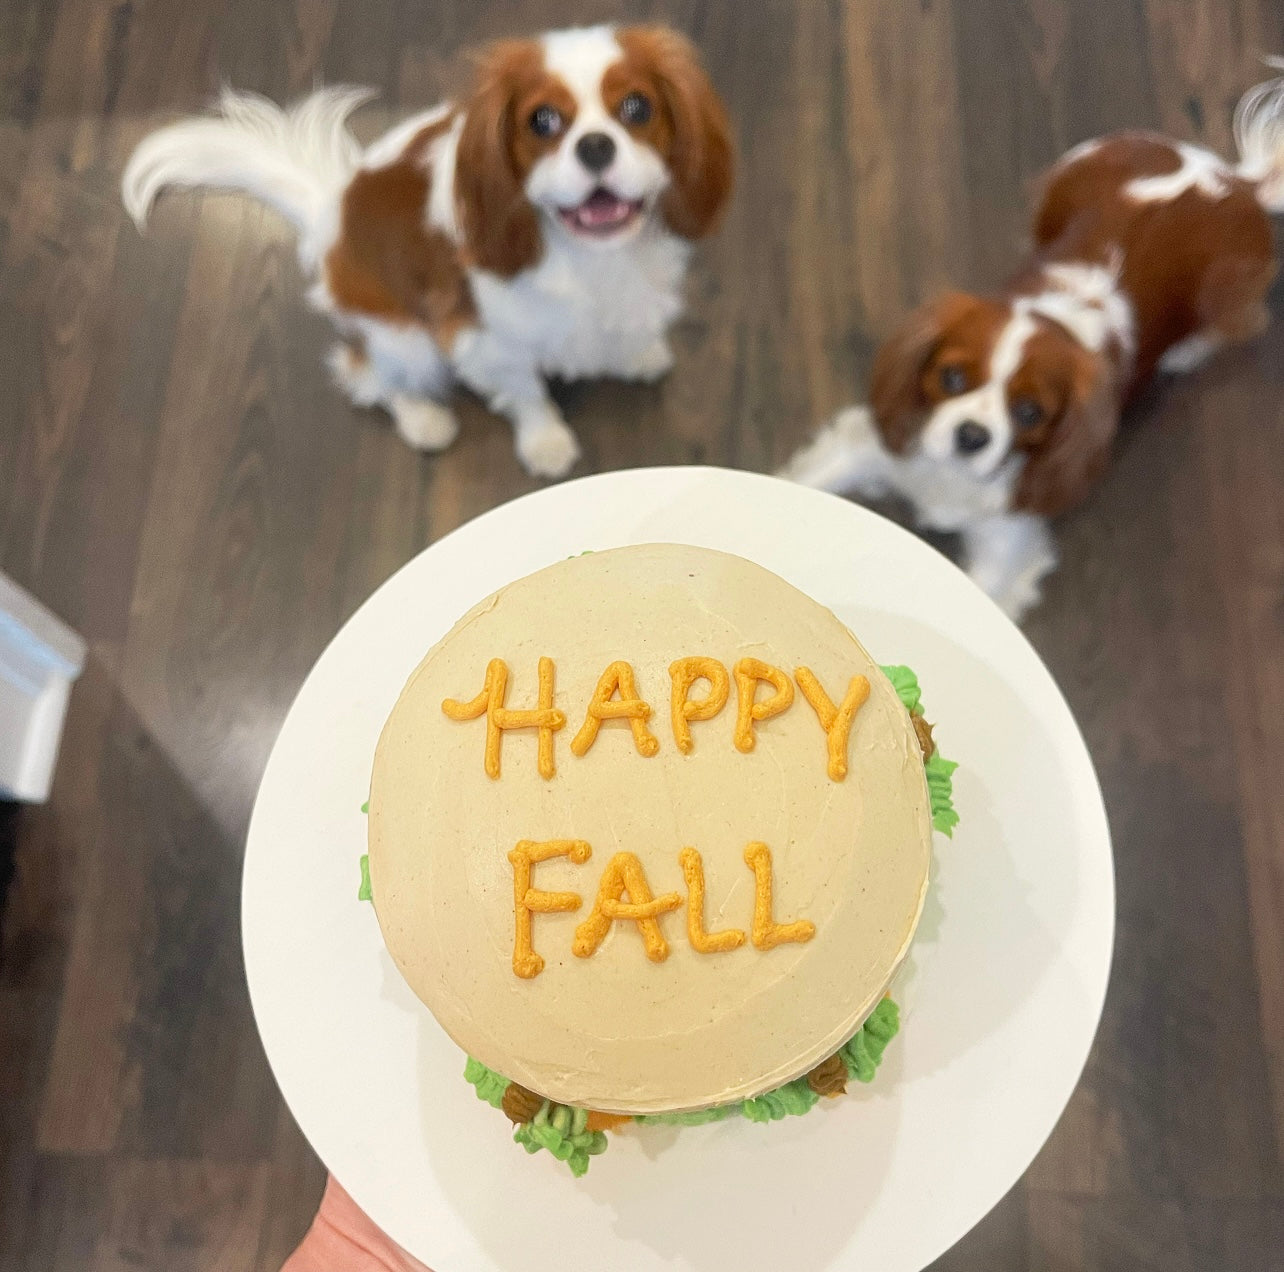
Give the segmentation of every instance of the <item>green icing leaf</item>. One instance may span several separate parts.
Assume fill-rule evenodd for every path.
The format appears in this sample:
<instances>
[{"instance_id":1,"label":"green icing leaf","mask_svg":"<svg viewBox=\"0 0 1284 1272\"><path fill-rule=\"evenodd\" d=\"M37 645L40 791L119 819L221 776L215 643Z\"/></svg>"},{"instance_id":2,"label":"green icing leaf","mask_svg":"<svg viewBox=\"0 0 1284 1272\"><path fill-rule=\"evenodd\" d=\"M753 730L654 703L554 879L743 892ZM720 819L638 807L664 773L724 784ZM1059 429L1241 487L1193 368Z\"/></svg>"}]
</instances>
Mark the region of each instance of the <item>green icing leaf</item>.
<instances>
[{"instance_id":1,"label":"green icing leaf","mask_svg":"<svg viewBox=\"0 0 1284 1272\"><path fill-rule=\"evenodd\" d=\"M953 806L952 774L958 767L957 763L945 759L938 750L925 762L925 773L928 786L933 825L936 830L949 837L960 820ZM920 688L915 672L902 664L881 667L907 710L913 715L922 713Z\"/></svg>"},{"instance_id":2,"label":"green icing leaf","mask_svg":"<svg viewBox=\"0 0 1284 1272\"><path fill-rule=\"evenodd\" d=\"M872 1081L888 1044L899 1030L899 1009L891 998L883 998L862 1027L839 1051L850 1078L866 1084Z\"/></svg>"},{"instance_id":3,"label":"green icing leaf","mask_svg":"<svg viewBox=\"0 0 1284 1272\"><path fill-rule=\"evenodd\" d=\"M958 767L957 763L947 760L937 751L925 762L925 768L934 827L948 837L952 837L953 828L958 824L959 818L953 806L952 793L952 775Z\"/></svg>"},{"instance_id":4,"label":"green icing leaf","mask_svg":"<svg viewBox=\"0 0 1284 1272\"><path fill-rule=\"evenodd\" d=\"M369 859L368 854L363 854L360 859L360 884L357 896L360 901L373 901L369 867Z\"/></svg>"},{"instance_id":5,"label":"green icing leaf","mask_svg":"<svg viewBox=\"0 0 1284 1272\"><path fill-rule=\"evenodd\" d=\"M514 1132L514 1140L532 1154L542 1149L548 1151L558 1160L566 1163L575 1177L582 1177L588 1170L589 1158L605 1151L608 1145L605 1132L586 1130L587 1113L583 1110L545 1102L532 1122L518 1125Z\"/></svg>"},{"instance_id":6,"label":"green icing leaf","mask_svg":"<svg viewBox=\"0 0 1284 1272\"><path fill-rule=\"evenodd\" d=\"M753 1099L744 1100L740 1111L749 1120L762 1123L781 1119L787 1116L806 1114L818 1101L819 1097L809 1086L807 1079L803 1077Z\"/></svg>"},{"instance_id":7,"label":"green icing leaf","mask_svg":"<svg viewBox=\"0 0 1284 1272\"><path fill-rule=\"evenodd\" d=\"M475 1087L477 1096L495 1108L501 1107L504 1094L510 1081L487 1067L479 1061L470 1056L466 1061L464 1072L465 1079Z\"/></svg>"},{"instance_id":8,"label":"green icing leaf","mask_svg":"<svg viewBox=\"0 0 1284 1272\"><path fill-rule=\"evenodd\" d=\"M639 1115L634 1120L643 1124L689 1126L702 1125L723 1120L741 1113L741 1103L736 1103L693 1111Z\"/></svg>"},{"instance_id":9,"label":"green icing leaf","mask_svg":"<svg viewBox=\"0 0 1284 1272\"><path fill-rule=\"evenodd\" d=\"M915 673L908 667L901 665L890 665L880 667L893 686L905 707L912 715L920 710L920 687Z\"/></svg>"},{"instance_id":10,"label":"green icing leaf","mask_svg":"<svg viewBox=\"0 0 1284 1272\"><path fill-rule=\"evenodd\" d=\"M367 799L361 806L360 811L364 814L368 814L369 808L369 802Z\"/></svg>"}]
</instances>

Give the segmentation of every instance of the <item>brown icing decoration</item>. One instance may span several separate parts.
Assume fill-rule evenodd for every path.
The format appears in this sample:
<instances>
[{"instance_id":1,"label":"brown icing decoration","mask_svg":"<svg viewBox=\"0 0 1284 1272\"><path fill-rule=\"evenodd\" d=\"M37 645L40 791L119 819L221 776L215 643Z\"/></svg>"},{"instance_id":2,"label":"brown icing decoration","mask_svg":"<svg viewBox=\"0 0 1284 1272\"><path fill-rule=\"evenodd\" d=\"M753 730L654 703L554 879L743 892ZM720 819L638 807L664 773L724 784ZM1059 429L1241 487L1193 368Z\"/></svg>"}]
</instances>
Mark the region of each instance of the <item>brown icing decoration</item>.
<instances>
[{"instance_id":1,"label":"brown icing decoration","mask_svg":"<svg viewBox=\"0 0 1284 1272\"><path fill-rule=\"evenodd\" d=\"M503 1095L501 1109L513 1124L518 1125L532 1122L545 1101L542 1097L514 1082L510 1082Z\"/></svg>"},{"instance_id":2,"label":"brown icing decoration","mask_svg":"<svg viewBox=\"0 0 1284 1272\"><path fill-rule=\"evenodd\" d=\"M599 679L588 707L584 723L570 745L574 755L582 757L591 747L596 739L602 720L628 718L636 748L645 757L655 756L659 749L658 740L647 730L645 722L652 713L652 707L638 696L632 668L628 662L620 660L610 664ZM617 691L620 695L618 700L611 700Z\"/></svg>"},{"instance_id":3,"label":"brown icing decoration","mask_svg":"<svg viewBox=\"0 0 1284 1272\"><path fill-rule=\"evenodd\" d=\"M538 707L530 710L506 709L505 704L509 671L503 659L493 659L488 663L483 690L467 703L445 698L441 709L451 720L466 721L487 715L487 729L484 758L485 772L493 779L499 779L502 731L511 729L534 728L538 729L538 770L546 781L554 776L553 732L564 727L567 721L564 713L553 708L554 668L552 659L541 657L538 666Z\"/></svg>"},{"instance_id":4,"label":"brown icing decoration","mask_svg":"<svg viewBox=\"0 0 1284 1272\"><path fill-rule=\"evenodd\" d=\"M793 683L782 670L754 658L743 658L737 662L734 671L738 690L737 719L733 737L735 746L743 753L751 752L755 746L754 723L763 721L785 711L792 704L794 696ZM771 697L761 702L754 702L757 685L760 681L770 684L776 691Z\"/></svg>"},{"instance_id":5,"label":"brown icing decoration","mask_svg":"<svg viewBox=\"0 0 1284 1272\"><path fill-rule=\"evenodd\" d=\"M815 924L805 919L785 924L775 923L773 916L772 854L766 844L755 841L748 845L744 854L744 860L754 872L755 880L754 909L751 934L755 948L765 951L787 942L806 943L815 935Z\"/></svg>"},{"instance_id":6,"label":"brown icing decoration","mask_svg":"<svg viewBox=\"0 0 1284 1272\"><path fill-rule=\"evenodd\" d=\"M834 1097L845 1095L848 1076L846 1066L840 1054L836 1053L811 1070L807 1075L807 1081L811 1090L819 1096Z\"/></svg>"},{"instance_id":7,"label":"brown icing decoration","mask_svg":"<svg viewBox=\"0 0 1284 1272\"><path fill-rule=\"evenodd\" d=\"M544 959L534 951L532 941L534 913L572 912L581 908L582 898L578 893L541 891L532 887L533 865L560 856L566 856L575 864L584 864L591 855L591 846L584 840L557 839L540 842L522 839L507 855L514 868L514 899L515 933L512 970L522 979L534 979L545 967Z\"/></svg>"},{"instance_id":8,"label":"brown icing decoration","mask_svg":"<svg viewBox=\"0 0 1284 1272\"><path fill-rule=\"evenodd\" d=\"M847 755L850 732L856 714L868 698L871 684L864 675L853 676L840 706L836 707L811 670L806 667L798 667L794 675L804 697L815 712L827 736L828 765L827 770L831 781L843 781L848 771Z\"/></svg>"},{"instance_id":9,"label":"brown icing decoration","mask_svg":"<svg viewBox=\"0 0 1284 1272\"><path fill-rule=\"evenodd\" d=\"M922 714L917 713L911 715L911 722L914 728L922 753L925 762L930 759L937 749L932 734L934 726L928 723Z\"/></svg>"},{"instance_id":10,"label":"brown icing decoration","mask_svg":"<svg viewBox=\"0 0 1284 1272\"><path fill-rule=\"evenodd\" d=\"M572 948L576 957L587 958L594 954L608 933L612 922L626 920L636 921L649 960L663 963L670 951L657 922L657 916L681 906L680 894L673 892L653 897L640 862L632 852L619 852L612 858L602 877L594 907L588 918L577 927ZM629 902L621 900L627 891Z\"/></svg>"},{"instance_id":11,"label":"brown icing decoration","mask_svg":"<svg viewBox=\"0 0 1284 1272\"><path fill-rule=\"evenodd\" d=\"M728 699L730 682L727 670L721 662L711 657L693 656L677 660L670 665L669 672L672 680L671 713L673 733L679 749L686 755L694 749L689 722L712 719L722 708ZM689 700L688 694L695 682L702 679L710 683L709 695L701 700Z\"/></svg>"},{"instance_id":12,"label":"brown icing decoration","mask_svg":"<svg viewBox=\"0 0 1284 1272\"><path fill-rule=\"evenodd\" d=\"M689 942L696 951L702 953L715 953L729 951L743 945L747 937L742 930L733 928L714 933L707 932L704 925L704 904L705 882L701 854L693 848L687 847L680 852L679 859L688 891L687 910L687 931Z\"/></svg>"}]
</instances>

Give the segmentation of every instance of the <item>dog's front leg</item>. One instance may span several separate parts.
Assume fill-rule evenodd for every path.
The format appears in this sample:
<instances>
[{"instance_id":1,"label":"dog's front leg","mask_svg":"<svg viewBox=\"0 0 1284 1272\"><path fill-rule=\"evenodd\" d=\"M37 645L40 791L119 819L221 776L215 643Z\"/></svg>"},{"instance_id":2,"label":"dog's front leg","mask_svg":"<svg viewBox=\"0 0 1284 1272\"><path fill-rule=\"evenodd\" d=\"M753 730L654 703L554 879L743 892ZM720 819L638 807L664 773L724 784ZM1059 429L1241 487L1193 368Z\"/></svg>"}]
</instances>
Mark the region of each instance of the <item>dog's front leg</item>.
<instances>
[{"instance_id":1,"label":"dog's front leg","mask_svg":"<svg viewBox=\"0 0 1284 1272\"><path fill-rule=\"evenodd\" d=\"M516 452L524 468L532 475L555 479L564 476L580 456L579 443L551 398L538 368L522 359L519 352L500 343L484 332L471 332L460 337L454 352L455 369L460 380L486 400L491 409L508 418L514 429Z\"/></svg>"},{"instance_id":2,"label":"dog's front leg","mask_svg":"<svg viewBox=\"0 0 1284 1272\"><path fill-rule=\"evenodd\" d=\"M969 523L961 530L969 576L1017 622L1040 598L1042 581L1057 565L1057 555L1051 531L1045 518L1025 513L1010 513L981 518Z\"/></svg>"},{"instance_id":3,"label":"dog's front leg","mask_svg":"<svg viewBox=\"0 0 1284 1272\"><path fill-rule=\"evenodd\" d=\"M867 498L877 498L894 490L897 459L885 449L874 424L871 410L865 406L853 406L840 411L829 424L782 469L779 475L798 483L838 494L855 493Z\"/></svg>"}]
</instances>

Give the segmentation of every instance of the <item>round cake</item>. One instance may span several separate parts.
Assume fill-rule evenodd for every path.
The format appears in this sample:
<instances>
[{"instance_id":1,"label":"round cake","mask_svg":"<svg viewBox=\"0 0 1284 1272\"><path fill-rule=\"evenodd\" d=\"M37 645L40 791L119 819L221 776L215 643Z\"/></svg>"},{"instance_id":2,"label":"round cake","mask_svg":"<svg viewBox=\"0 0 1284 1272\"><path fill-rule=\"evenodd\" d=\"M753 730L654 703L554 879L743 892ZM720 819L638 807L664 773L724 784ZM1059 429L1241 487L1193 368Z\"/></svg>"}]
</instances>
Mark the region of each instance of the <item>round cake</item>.
<instances>
[{"instance_id":1,"label":"round cake","mask_svg":"<svg viewBox=\"0 0 1284 1272\"><path fill-rule=\"evenodd\" d=\"M384 941L409 985L474 1062L550 1108L645 1116L724 1108L786 1086L833 1059L877 1009L916 929L927 885L933 812L924 760L932 745L898 689L836 616L777 576L736 556L680 545L648 545L583 554L515 582L478 604L423 658L388 719L375 755L369 803L369 881Z\"/></svg>"}]
</instances>

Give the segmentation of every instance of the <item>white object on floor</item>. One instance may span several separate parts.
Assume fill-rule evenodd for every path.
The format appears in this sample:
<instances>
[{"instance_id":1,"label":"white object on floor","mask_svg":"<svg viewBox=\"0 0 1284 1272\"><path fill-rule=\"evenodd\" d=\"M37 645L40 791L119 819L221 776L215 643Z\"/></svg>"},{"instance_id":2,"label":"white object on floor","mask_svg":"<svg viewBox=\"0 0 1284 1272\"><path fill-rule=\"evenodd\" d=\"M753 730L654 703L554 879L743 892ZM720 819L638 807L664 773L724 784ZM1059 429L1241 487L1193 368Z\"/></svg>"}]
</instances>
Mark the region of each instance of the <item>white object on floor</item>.
<instances>
[{"instance_id":1,"label":"white object on floor","mask_svg":"<svg viewBox=\"0 0 1284 1272\"><path fill-rule=\"evenodd\" d=\"M441 1272L562 1272L567 1268L636 1272L861 1272L917 1272L957 1240L1017 1181L1057 1121L1078 1079L1099 1019L1112 953L1114 898L1109 830L1091 761L1065 700L1029 643L977 586L935 550L888 520L836 497L765 476L693 467L609 473L538 491L488 513L438 541L398 572L358 610L316 663L289 712L264 774L249 830L243 887L243 935L249 990L267 1056L299 1127L361 1208L400 1245ZM511 580L584 550L675 541L736 553L769 568L835 611L879 660L913 667L944 755L960 763L953 784L960 822L952 841L936 836L931 886L917 937L894 989L903 1023L872 1086L770 1127L739 1119L694 1128L629 1127L578 1181L546 1152L531 1158L512 1142L512 1128L463 1081L464 1055L413 995L386 952L372 906L357 900L371 759L383 724L409 674L460 614ZM650 655L635 670L657 713L668 711L669 678ZM664 635L639 596L639 639L660 650ZM675 828L657 814L660 852ZM731 845L755 830L729 822Z\"/></svg>"},{"instance_id":2,"label":"white object on floor","mask_svg":"<svg viewBox=\"0 0 1284 1272\"><path fill-rule=\"evenodd\" d=\"M87 647L77 634L4 575L0 573L0 796L24 802L43 802L48 796L72 683L82 671Z\"/></svg>"}]
</instances>

